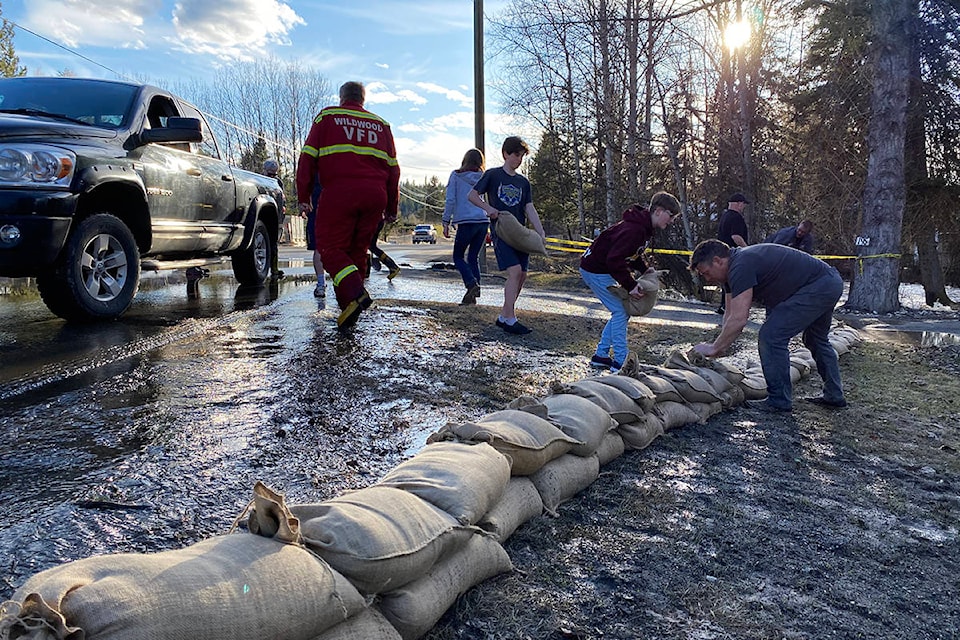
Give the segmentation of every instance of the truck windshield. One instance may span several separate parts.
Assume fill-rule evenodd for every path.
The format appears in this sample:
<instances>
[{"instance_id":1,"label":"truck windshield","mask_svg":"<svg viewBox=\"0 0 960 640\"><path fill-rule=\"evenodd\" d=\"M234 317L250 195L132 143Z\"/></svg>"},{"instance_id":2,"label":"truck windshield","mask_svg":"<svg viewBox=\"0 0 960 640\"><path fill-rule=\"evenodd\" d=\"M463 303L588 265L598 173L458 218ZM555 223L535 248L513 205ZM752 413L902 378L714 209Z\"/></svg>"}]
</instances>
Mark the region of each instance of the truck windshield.
<instances>
[{"instance_id":1,"label":"truck windshield","mask_svg":"<svg viewBox=\"0 0 960 640\"><path fill-rule=\"evenodd\" d=\"M95 126L115 129L125 125L139 87L135 85L105 81L68 78L52 78L31 77L0 79L0 112L29 114L63 118Z\"/></svg>"}]
</instances>

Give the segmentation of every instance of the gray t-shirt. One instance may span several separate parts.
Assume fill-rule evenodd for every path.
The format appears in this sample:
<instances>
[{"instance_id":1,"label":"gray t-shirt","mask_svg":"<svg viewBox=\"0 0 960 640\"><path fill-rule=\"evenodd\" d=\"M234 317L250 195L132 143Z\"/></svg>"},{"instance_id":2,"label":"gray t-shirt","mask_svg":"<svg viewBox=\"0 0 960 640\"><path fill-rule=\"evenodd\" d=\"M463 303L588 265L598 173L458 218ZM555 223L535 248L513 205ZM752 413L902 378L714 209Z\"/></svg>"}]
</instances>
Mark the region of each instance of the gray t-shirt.
<instances>
[{"instance_id":1,"label":"gray t-shirt","mask_svg":"<svg viewBox=\"0 0 960 640\"><path fill-rule=\"evenodd\" d=\"M829 273L833 268L825 262L799 250L780 245L770 244L759 244L731 249L727 282L724 289L734 297L753 287L753 300L769 309L791 296L808 283Z\"/></svg>"}]
</instances>

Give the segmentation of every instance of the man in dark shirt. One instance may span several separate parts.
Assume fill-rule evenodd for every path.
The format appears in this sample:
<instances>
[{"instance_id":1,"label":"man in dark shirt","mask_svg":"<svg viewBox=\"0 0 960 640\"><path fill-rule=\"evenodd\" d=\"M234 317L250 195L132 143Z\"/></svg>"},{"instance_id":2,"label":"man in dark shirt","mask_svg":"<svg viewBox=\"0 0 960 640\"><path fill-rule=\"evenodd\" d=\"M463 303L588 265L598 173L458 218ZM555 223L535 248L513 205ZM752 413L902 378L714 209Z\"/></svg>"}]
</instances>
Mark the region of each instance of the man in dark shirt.
<instances>
[{"instance_id":1,"label":"man in dark shirt","mask_svg":"<svg viewBox=\"0 0 960 640\"><path fill-rule=\"evenodd\" d=\"M812 233L813 223L811 220L805 220L797 225L783 228L767 237L764 242L787 246L812 254L813 250L814 238Z\"/></svg>"},{"instance_id":2,"label":"man in dark shirt","mask_svg":"<svg viewBox=\"0 0 960 640\"><path fill-rule=\"evenodd\" d=\"M786 412L792 410L792 386L788 345L791 338L801 332L804 345L811 351L823 382L823 394L806 400L825 407L838 408L846 406L836 353L828 339L834 309L842 293L843 281L835 268L801 251L775 244L762 244L732 249L718 240L706 240L698 245L691 256L690 269L709 282L723 285L727 304L721 332L713 343L700 343L693 348L707 357L715 357L723 353L740 334L746 325L751 304L756 301L766 307L766 319L759 330L758 347L763 373L767 384L768 398L757 407L769 412Z\"/></svg>"},{"instance_id":3,"label":"man in dark shirt","mask_svg":"<svg viewBox=\"0 0 960 640\"><path fill-rule=\"evenodd\" d=\"M729 197L727 210L720 216L716 238L731 247L744 247L748 245L748 229L742 213L745 207L749 203L742 193L735 193ZM723 314L725 310L725 302L722 298L717 313Z\"/></svg>"}]
</instances>

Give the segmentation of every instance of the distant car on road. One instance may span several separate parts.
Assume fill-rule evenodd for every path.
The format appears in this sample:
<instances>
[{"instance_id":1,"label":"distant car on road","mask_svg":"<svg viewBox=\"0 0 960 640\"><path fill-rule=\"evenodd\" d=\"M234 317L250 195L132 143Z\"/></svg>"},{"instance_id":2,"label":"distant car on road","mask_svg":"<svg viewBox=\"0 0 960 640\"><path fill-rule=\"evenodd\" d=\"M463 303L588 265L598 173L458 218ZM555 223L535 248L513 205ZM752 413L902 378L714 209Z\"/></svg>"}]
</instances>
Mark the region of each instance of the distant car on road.
<instances>
[{"instance_id":1,"label":"distant car on road","mask_svg":"<svg viewBox=\"0 0 960 640\"><path fill-rule=\"evenodd\" d=\"M436 244L437 240L437 232L434 226L429 224L416 225L412 235L414 245L425 242L432 244Z\"/></svg>"}]
</instances>

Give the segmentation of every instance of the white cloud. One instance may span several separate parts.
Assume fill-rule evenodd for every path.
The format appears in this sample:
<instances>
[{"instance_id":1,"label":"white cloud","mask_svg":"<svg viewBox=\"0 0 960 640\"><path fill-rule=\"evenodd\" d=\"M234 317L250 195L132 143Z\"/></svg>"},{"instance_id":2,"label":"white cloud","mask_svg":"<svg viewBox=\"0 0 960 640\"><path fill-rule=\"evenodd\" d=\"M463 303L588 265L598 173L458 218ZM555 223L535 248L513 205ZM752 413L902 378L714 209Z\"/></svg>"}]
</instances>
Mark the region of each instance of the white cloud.
<instances>
[{"instance_id":1,"label":"white cloud","mask_svg":"<svg viewBox=\"0 0 960 640\"><path fill-rule=\"evenodd\" d=\"M251 60L267 51L269 45L290 45L288 33L297 26L307 24L290 6L277 0L182 0L174 5L173 24L183 49L190 53L210 54L224 59Z\"/></svg>"},{"instance_id":2,"label":"white cloud","mask_svg":"<svg viewBox=\"0 0 960 640\"><path fill-rule=\"evenodd\" d=\"M161 7L160 0L112 0L108 3L77 0L34 0L27 5L26 24L32 29L73 49L83 45L140 49L146 48L147 32L145 25L148 18L157 18Z\"/></svg>"},{"instance_id":3,"label":"white cloud","mask_svg":"<svg viewBox=\"0 0 960 640\"><path fill-rule=\"evenodd\" d=\"M410 89L403 89L396 91L390 90L383 82L372 82L364 86L366 89L366 105L385 104L391 104L401 102L408 102L417 105L423 105L427 103L426 99Z\"/></svg>"},{"instance_id":4,"label":"white cloud","mask_svg":"<svg viewBox=\"0 0 960 640\"><path fill-rule=\"evenodd\" d=\"M433 93L443 95L449 100L456 102L465 107L473 106L474 100L460 91L451 89L448 89L434 83L430 83L420 82L415 85L428 93Z\"/></svg>"}]
</instances>

